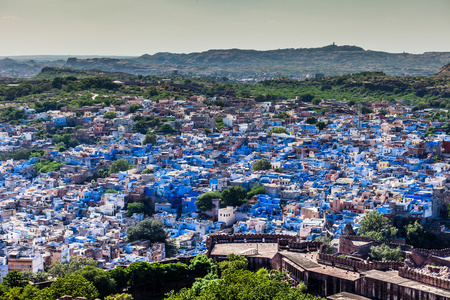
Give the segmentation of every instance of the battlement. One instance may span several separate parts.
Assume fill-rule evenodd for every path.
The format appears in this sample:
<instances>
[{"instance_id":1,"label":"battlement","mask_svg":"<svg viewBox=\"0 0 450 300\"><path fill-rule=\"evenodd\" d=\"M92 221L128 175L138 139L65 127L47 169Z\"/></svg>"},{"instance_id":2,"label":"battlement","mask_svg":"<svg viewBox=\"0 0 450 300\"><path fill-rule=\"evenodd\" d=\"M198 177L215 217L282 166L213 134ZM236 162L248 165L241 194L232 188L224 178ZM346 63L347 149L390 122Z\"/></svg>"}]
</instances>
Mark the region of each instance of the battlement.
<instances>
[{"instance_id":1,"label":"battlement","mask_svg":"<svg viewBox=\"0 0 450 300\"><path fill-rule=\"evenodd\" d=\"M404 266L406 267L399 268L398 272L399 276L420 282L426 284L434 286L448 290L450 290L450 280L448 280L441 278L424 274L422 274L409 268L410 267Z\"/></svg>"},{"instance_id":2,"label":"battlement","mask_svg":"<svg viewBox=\"0 0 450 300\"><path fill-rule=\"evenodd\" d=\"M383 271L391 269L396 270L404 266L404 262L390 261L365 261L361 260L361 261L345 257L341 257L331 254L319 253L318 260L319 262L324 264L331 263L332 266L339 265L349 267L356 271L361 270L381 270Z\"/></svg>"},{"instance_id":3,"label":"battlement","mask_svg":"<svg viewBox=\"0 0 450 300\"><path fill-rule=\"evenodd\" d=\"M410 251L415 254L427 256L431 255L438 256L446 256L450 255L450 248L440 249L427 249L415 248Z\"/></svg>"}]
</instances>

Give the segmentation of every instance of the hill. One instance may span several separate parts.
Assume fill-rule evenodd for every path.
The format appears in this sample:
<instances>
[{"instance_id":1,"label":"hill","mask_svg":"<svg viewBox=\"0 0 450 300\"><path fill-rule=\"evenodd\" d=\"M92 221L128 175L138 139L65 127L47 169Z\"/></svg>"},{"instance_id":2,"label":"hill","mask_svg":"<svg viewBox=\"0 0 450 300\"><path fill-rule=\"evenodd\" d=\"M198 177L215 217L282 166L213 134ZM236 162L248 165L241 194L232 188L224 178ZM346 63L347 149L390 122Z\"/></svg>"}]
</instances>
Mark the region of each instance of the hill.
<instances>
[{"instance_id":1,"label":"hill","mask_svg":"<svg viewBox=\"0 0 450 300\"><path fill-rule=\"evenodd\" d=\"M283 49L263 51L234 49L222 50L210 50L203 52L184 54L169 53L165 52L152 55L146 54L139 57L102 57L90 58L74 57L68 58L66 62L60 60L50 61L23 60L22 58L16 60L6 59L0 60L0 76L19 77L32 77L38 74L41 69L46 66L76 69L95 69L111 72L119 72L140 75L170 75L175 70L184 75L193 76L204 76L227 77L238 79L245 79L252 78L258 80L283 76L301 79L308 75L322 74L330 76L369 71L382 71L389 75L400 76L430 76L436 73L441 66L450 62L450 52L429 52L421 54L395 53L368 50L355 46L339 46L333 45L317 48Z\"/></svg>"},{"instance_id":2,"label":"hill","mask_svg":"<svg viewBox=\"0 0 450 300\"><path fill-rule=\"evenodd\" d=\"M136 58L128 59L93 59L87 60L73 59L67 60L66 67L87 69L96 68L109 71L118 71L136 74L170 74L173 68L186 75L201 75L224 76L236 78L274 77L283 76L300 78L302 75L320 73L327 75L339 75L347 73L370 71L384 71L387 75L404 76L410 75L417 76L429 76L435 74L440 67L450 61L450 52L430 52L422 54L392 53L365 50L355 46L344 46L330 45L320 48L286 49L263 51L234 49L224 50L211 50L203 52L185 54L163 53L157 53L153 55L146 54Z\"/></svg>"},{"instance_id":3,"label":"hill","mask_svg":"<svg viewBox=\"0 0 450 300\"><path fill-rule=\"evenodd\" d=\"M437 76L450 76L450 63L446 65L439 69L436 75Z\"/></svg>"},{"instance_id":4,"label":"hill","mask_svg":"<svg viewBox=\"0 0 450 300\"><path fill-rule=\"evenodd\" d=\"M73 76L79 78L101 77L105 77L115 79L122 79L120 80L128 79L131 75L126 73L118 72L112 72L104 71L97 69L90 69L88 70L80 69L60 68L54 67L45 67L33 78L38 79L53 79L57 77L66 77Z\"/></svg>"}]
</instances>

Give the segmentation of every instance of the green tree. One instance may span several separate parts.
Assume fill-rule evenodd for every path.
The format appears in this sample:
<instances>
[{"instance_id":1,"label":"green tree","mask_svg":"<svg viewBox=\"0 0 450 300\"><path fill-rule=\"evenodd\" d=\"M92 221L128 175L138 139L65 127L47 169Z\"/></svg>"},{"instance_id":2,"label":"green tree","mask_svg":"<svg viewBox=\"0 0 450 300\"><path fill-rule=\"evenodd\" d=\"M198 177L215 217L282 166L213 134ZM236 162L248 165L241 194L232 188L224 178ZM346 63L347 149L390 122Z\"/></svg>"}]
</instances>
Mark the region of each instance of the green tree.
<instances>
[{"instance_id":1,"label":"green tree","mask_svg":"<svg viewBox=\"0 0 450 300\"><path fill-rule=\"evenodd\" d=\"M212 209L213 207L212 199L221 199L221 193L217 191L214 192L208 192L198 197L197 196L196 205L197 209L201 211L207 211Z\"/></svg>"},{"instance_id":2,"label":"green tree","mask_svg":"<svg viewBox=\"0 0 450 300\"><path fill-rule=\"evenodd\" d=\"M142 170L141 174L150 174L155 172L154 169L150 169L146 168L147 169Z\"/></svg>"},{"instance_id":3,"label":"green tree","mask_svg":"<svg viewBox=\"0 0 450 300\"><path fill-rule=\"evenodd\" d=\"M265 186L258 183L247 193L246 199L247 197L248 201L250 199L254 196L260 194L265 194Z\"/></svg>"},{"instance_id":4,"label":"green tree","mask_svg":"<svg viewBox=\"0 0 450 300\"><path fill-rule=\"evenodd\" d=\"M146 134L146 135L143 141L142 140L142 145L150 144L155 145L157 142L157 136L153 133L148 133L150 134Z\"/></svg>"},{"instance_id":5,"label":"green tree","mask_svg":"<svg viewBox=\"0 0 450 300\"><path fill-rule=\"evenodd\" d=\"M299 96L299 100L303 102L311 102L315 97L314 95L310 93L305 93L307 94L303 94Z\"/></svg>"},{"instance_id":6,"label":"green tree","mask_svg":"<svg viewBox=\"0 0 450 300\"><path fill-rule=\"evenodd\" d=\"M272 118L283 119L290 118L290 115L285 112L281 112L277 114L272 116Z\"/></svg>"},{"instance_id":7,"label":"green tree","mask_svg":"<svg viewBox=\"0 0 450 300\"><path fill-rule=\"evenodd\" d=\"M35 283L44 282L49 280L49 274L41 271L34 273L31 271L26 270L21 272L23 276L27 278L27 280L32 282Z\"/></svg>"},{"instance_id":8,"label":"green tree","mask_svg":"<svg viewBox=\"0 0 450 300\"><path fill-rule=\"evenodd\" d=\"M324 129L326 126L327 128L327 124L325 122L321 121L320 121L315 124L318 128L320 131Z\"/></svg>"},{"instance_id":9,"label":"green tree","mask_svg":"<svg viewBox=\"0 0 450 300\"><path fill-rule=\"evenodd\" d=\"M140 105L135 103L136 104L131 104L128 109L129 113L133 113L137 111L140 107Z\"/></svg>"},{"instance_id":10,"label":"green tree","mask_svg":"<svg viewBox=\"0 0 450 300\"><path fill-rule=\"evenodd\" d=\"M384 109L380 109L379 112L382 116L385 116L387 113L388 112Z\"/></svg>"},{"instance_id":11,"label":"green tree","mask_svg":"<svg viewBox=\"0 0 450 300\"><path fill-rule=\"evenodd\" d=\"M428 127L425 133L426 138L427 137L431 135L434 135L435 133L435 128L433 127Z\"/></svg>"},{"instance_id":12,"label":"green tree","mask_svg":"<svg viewBox=\"0 0 450 300\"><path fill-rule=\"evenodd\" d=\"M270 170L271 168L271 163L266 158L262 158L253 163L252 167L254 171L266 170Z\"/></svg>"},{"instance_id":13,"label":"green tree","mask_svg":"<svg viewBox=\"0 0 450 300\"><path fill-rule=\"evenodd\" d=\"M284 170L282 169L284 168L278 167L273 170L273 171L277 173L283 173Z\"/></svg>"},{"instance_id":14,"label":"green tree","mask_svg":"<svg viewBox=\"0 0 450 300\"><path fill-rule=\"evenodd\" d=\"M129 164L127 160L123 159L119 159L111 164L109 170L109 171L111 174L120 172L121 171L125 171L129 170L131 166Z\"/></svg>"},{"instance_id":15,"label":"green tree","mask_svg":"<svg viewBox=\"0 0 450 300\"><path fill-rule=\"evenodd\" d=\"M234 254L228 254L226 260L222 261L217 264L217 269L218 275L222 278L228 274L234 273L238 270L246 270L248 266L248 261L245 257Z\"/></svg>"},{"instance_id":16,"label":"green tree","mask_svg":"<svg viewBox=\"0 0 450 300\"><path fill-rule=\"evenodd\" d=\"M322 100L319 98L315 97L311 102L311 104L315 105L319 105L320 104Z\"/></svg>"},{"instance_id":17,"label":"green tree","mask_svg":"<svg viewBox=\"0 0 450 300\"><path fill-rule=\"evenodd\" d=\"M128 284L128 275L126 267L118 266L117 267L109 271L108 272L110 277L115 280L116 285L116 289L117 291L121 291L126 288L127 288Z\"/></svg>"},{"instance_id":18,"label":"green tree","mask_svg":"<svg viewBox=\"0 0 450 300\"><path fill-rule=\"evenodd\" d=\"M17 287L6 289L1 297L0 295L0 299L9 300L31 300L29 299L39 300L40 298L40 290L35 286L30 285L26 285L25 287Z\"/></svg>"},{"instance_id":19,"label":"green tree","mask_svg":"<svg viewBox=\"0 0 450 300\"><path fill-rule=\"evenodd\" d=\"M44 173L46 173L59 170L61 165L61 163L55 161L51 161L46 159L40 159L39 161L34 164L35 165L37 174Z\"/></svg>"},{"instance_id":20,"label":"green tree","mask_svg":"<svg viewBox=\"0 0 450 300\"><path fill-rule=\"evenodd\" d=\"M247 193L246 189L239 186L231 186L224 190L221 195L221 201L220 205L221 207L234 206L240 206L246 203Z\"/></svg>"},{"instance_id":21,"label":"green tree","mask_svg":"<svg viewBox=\"0 0 450 300\"><path fill-rule=\"evenodd\" d=\"M110 194L116 194L119 192L117 190L113 189L109 189L107 190L102 194L112 193Z\"/></svg>"},{"instance_id":22,"label":"green tree","mask_svg":"<svg viewBox=\"0 0 450 300\"><path fill-rule=\"evenodd\" d=\"M105 300L132 300L134 299L132 295L125 293L121 293L123 294L119 294L111 295L106 297Z\"/></svg>"},{"instance_id":23,"label":"green tree","mask_svg":"<svg viewBox=\"0 0 450 300\"><path fill-rule=\"evenodd\" d=\"M109 275L109 273L97 267L90 266L86 266L81 269L73 273L73 275L80 275L90 282L94 285L98 292L100 297L103 298L111 294L115 291L116 286L116 282Z\"/></svg>"},{"instance_id":24,"label":"green tree","mask_svg":"<svg viewBox=\"0 0 450 300\"><path fill-rule=\"evenodd\" d=\"M360 235L369 237L377 241L388 242L393 241L396 235L398 230L393 226L391 226L389 220L378 212L375 210L367 214L366 214L360 223L360 226L358 230L358 234Z\"/></svg>"},{"instance_id":25,"label":"green tree","mask_svg":"<svg viewBox=\"0 0 450 300\"><path fill-rule=\"evenodd\" d=\"M189 266L189 270L197 277L202 277L206 275L212 271L214 267L214 264L211 258L209 258L204 254L200 254L202 255L198 255L193 259L191 260Z\"/></svg>"},{"instance_id":26,"label":"green tree","mask_svg":"<svg viewBox=\"0 0 450 300\"><path fill-rule=\"evenodd\" d=\"M361 113L364 114L368 114L373 113L373 112L372 108L366 106L362 106L361 109Z\"/></svg>"},{"instance_id":27,"label":"green tree","mask_svg":"<svg viewBox=\"0 0 450 300\"><path fill-rule=\"evenodd\" d=\"M402 252L400 248L400 247L395 248L391 249L390 247L385 244L381 244L383 245L376 246L372 246L369 255L372 259L379 261L402 261L403 259Z\"/></svg>"},{"instance_id":28,"label":"green tree","mask_svg":"<svg viewBox=\"0 0 450 300\"><path fill-rule=\"evenodd\" d=\"M165 123L160 126L159 131L164 133L167 134L171 134L175 132L175 130L170 124L166 123Z\"/></svg>"},{"instance_id":29,"label":"green tree","mask_svg":"<svg viewBox=\"0 0 450 300\"><path fill-rule=\"evenodd\" d=\"M135 203L129 203L127 206L127 216L130 217L135 213L144 213L145 209L145 207L143 203L133 202Z\"/></svg>"},{"instance_id":30,"label":"green tree","mask_svg":"<svg viewBox=\"0 0 450 300\"><path fill-rule=\"evenodd\" d=\"M70 295L75 298L78 297L85 297L89 300L93 300L97 298L99 294L97 290L93 284L80 275L73 274L68 276L64 278L59 278L54 281L49 288L41 289L40 299L45 300L51 300L58 299L65 295Z\"/></svg>"},{"instance_id":31,"label":"green tree","mask_svg":"<svg viewBox=\"0 0 450 300\"><path fill-rule=\"evenodd\" d=\"M278 128L273 128L269 129L268 134L269 135L271 135L272 133L279 134L283 134L281 133L288 134L288 131L283 127L276 127Z\"/></svg>"},{"instance_id":32,"label":"green tree","mask_svg":"<svg viewBox=\"0 0 450 300\"><path fill-rule=\"evenodd\" d=\"M109 111L103 114L103 118L110 119L115 119L117 117L117 113L112 111Z\"/></svg>"},{"instance_id":33,"label":"green tree","mask_svg":"<svg viewBox=\"0 0 450 300\"><path fill-rule=\"evenodd\" d=\"M209 135L212 133L211 129L207 128L204 128L204 134L208 136Z\"/></svg>"},{"instance_id":34,"label":"green tree","mask_svg":"<svg viewBox=\"0 0 450 300\"><path fill-rule=\"evenodd\" d=\"M12 288L17 287L23 288L24 287L28 284L28 278L23 275L22 273L15 270L10 270L7 275L3 278L2 283L3 284L8 287Z\"/></svg>"},{"instance_id":35,"label":"green tree","mask_svg":"<svg viewBox=\"0 0 450 300\"><path fill-rule=\"evenodd\" d=\"M432 244L432 235L424 229L424 227L417 221L415 221L415 222L406 226L405 227L406 243L415 247L416 248L429 248L430 244Z\"/></svg>"},{"instance_id":36,"label":"green tree","mask_svg":"<svg viewBox=\"0 0 450 300\"><path fill-rule=\"evenodd\" d=\"M135 226L130 226L127 230L127 237L128 241L132 242L138 240L145 239L143 240L148 240L152 243L159 242L165 242L168 237L167 233L164 229L164 225L161 220L151 219L148 218L141 221Z\"/></svg>"},{"instance_id":37,"label":"green tree","mask_svg":"<svg viewBox=\"0 0 450 300\"><path fill-rule=\"evenodd\" d=\"M234 271L227 272L220 279L210 274L202 279L198 279L190 289L185 288L176 293L173 291L167 295L167 300L209 299L236 300L244 299L249 300L318 300L323 298L313 296L304 293L304 284L292 285L287 273L281 272L275 270L269 271L265 269L261 269L257 272L253 272L243 269L238 269Z\"/></svg>"},{"instance_id":38,"label":"green tree","mask_svg":"<svg viewBox=\"0 0 450 300\"><path fill-rule=\"evenodd\" d=\"M312 125L317 123L318 122L316 118L314 117L308 117L305 122L308 124L311 124Z\"/></svg>"},{"instance_id":39,"label":"green tree","mask_svg":"<svg viewBox=\"0 0 450 300\"><path fill-rule=\"evenodd\" d=\"M75 257L71 257L69 263L62 263L58 261L53 263L49 269L48 273L53 277L56 278L63 278L86 266L92 266L96 267L97 266L97 262L95 260L91 259L87 259L86 257L80 256L73 256Z\"/></svg>"}]
</instances>

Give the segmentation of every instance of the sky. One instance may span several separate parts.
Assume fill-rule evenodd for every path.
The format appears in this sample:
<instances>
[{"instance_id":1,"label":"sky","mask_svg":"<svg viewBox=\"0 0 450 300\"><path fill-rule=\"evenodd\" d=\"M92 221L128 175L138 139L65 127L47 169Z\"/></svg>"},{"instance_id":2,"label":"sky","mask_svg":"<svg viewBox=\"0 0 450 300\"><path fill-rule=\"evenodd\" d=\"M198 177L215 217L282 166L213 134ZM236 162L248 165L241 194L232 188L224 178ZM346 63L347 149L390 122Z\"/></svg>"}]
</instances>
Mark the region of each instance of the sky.
<instances>
[{"instance_id":1,"label":"sky","mask_svg":"<svg viewBox=\"0 0 450 300\"><path fill-rule=\"evenodd\" d=\"M162 0L0 0L0 56L31 55L114 55L135 56L160 52L188 53L205 51L211 49L228 49L232 48L266 50L274 49L322 47L334 43L338 45L356 45L369 50L396 52L421 53L431 51L450 51L450 0Z\"/></svg>"}]
</instances>

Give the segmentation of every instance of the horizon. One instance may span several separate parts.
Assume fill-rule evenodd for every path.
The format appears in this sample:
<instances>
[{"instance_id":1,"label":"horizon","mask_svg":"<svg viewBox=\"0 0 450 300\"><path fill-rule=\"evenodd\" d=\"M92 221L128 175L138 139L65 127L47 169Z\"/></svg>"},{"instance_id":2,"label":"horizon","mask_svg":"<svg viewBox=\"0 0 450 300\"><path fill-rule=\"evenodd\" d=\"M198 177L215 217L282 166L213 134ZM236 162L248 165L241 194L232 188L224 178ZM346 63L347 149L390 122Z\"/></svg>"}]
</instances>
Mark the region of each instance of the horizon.
<instances>
[{"instance_id":1,"label":"horizon","mask_svg":"<svg viewBox=\"0 0 450 300\"><path fill-rule=\"evenodd\" d=\"M421 54L425 52L450 52L450 40L446 39L450 25L450 2L446 0L433 0L425 2L420 0L381 0L377 1L355 0L278 0L229 0L225 2L216 0L134 0L127 2L116 0L69 1L65 0L0 0L0 21L2 45L0 57L49 55L100 56L137 56L162 52L179 53L205 52L209 49L253 49L261 51L280 49L316 48L335 42L342 45L356 45L365 49L378 49L383 52Z\"/></svg>"},{"instance_id":2,"label":"horizon","mask_svg":"<svg viewBox=\"0 0 450 300\"><path fill-rule=\"evenodd\" d=\"M283 48L263 49L265 50L257 49L244 49L240 48L216 49L208 49L200 51L186 52L177 52L161 51L153 53L146 53L135 55L128 55L106 54L35 54L13 55L0 55L0 59L11 58L41 57L51 56L72 57L79 58L77 57L94 58L133 58L140 57L144 55L153 55L161 53L179 54L183 54L204 53L210 51L227 51L231 50L254 51L262 52L269 51L285 50L292 49L296 50L305 49L319 49L324 47L334 45L332 44L322 46L303 48ZM343 45L335 44L339 47L346 46L354 46L362 48L365 51L378 52L382 52L394 54L398 54L403 53L417 55L422 55L426 53L450 53L450 50L446 51L435 51L431 50L420 53L415 53L406 51L402 52L391 52L383 50L366 49L358 45L354 45L342 44Z\"/></svg>"}]
</instances>

